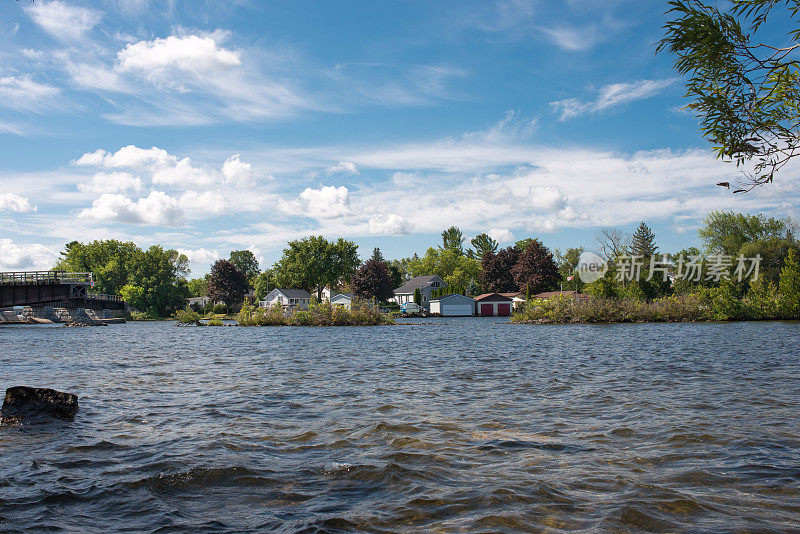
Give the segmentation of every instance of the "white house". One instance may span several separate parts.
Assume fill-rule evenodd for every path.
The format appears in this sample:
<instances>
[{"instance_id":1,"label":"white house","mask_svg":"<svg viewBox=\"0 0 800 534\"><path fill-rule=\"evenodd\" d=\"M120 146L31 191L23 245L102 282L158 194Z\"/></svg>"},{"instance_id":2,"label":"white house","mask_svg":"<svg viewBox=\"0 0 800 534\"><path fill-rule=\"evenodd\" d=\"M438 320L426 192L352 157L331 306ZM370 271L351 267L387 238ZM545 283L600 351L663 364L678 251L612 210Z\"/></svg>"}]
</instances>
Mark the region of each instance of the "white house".
<instances>
[{"instance_id":1,"label":"white house","mask_svg":"<svg viewBox=\"0 0 800 534\"><path fill-rule=\"evenodd\" d=\"M206 296L202 296L198 297L192 297L188 298L186 302L187 306L198 306L203 308L212 301L210 297Z\"/></svg>"},{"instance_id":2,"label":"white house","mask_svg":"<svg viewBox=\"0 0 800 534\"><path fill-rule=\"evenodd\" d=\"M474 315L475 309L475 300L466 296L458 294L450 294L430 302L430 312L439 314L442 316L470 316Z\"/></svg>"},{"instance_id":3,"label":"white house","mask_svg":"<svg viewBox=\"0 0 800 534\"><path fill-rule=\"evenodd\" d=\"M352 302L352 294L346 293L341 293L333 296L330 301L333 306L341 306L350 310Z\"/></svg>"},{"instance_id":4,"label":"white house","mask_svg":"<svg viewBox=\"0 0 800 534\"><path fill-rule=\"evenodd\" d=\"M401 286L394 290L394 301L401 305L409 302L413 302L415 290L419 288L421 295L421 306L426 309L429 307L432 292L438 289L444 288L447 284L438 275L421 275L413 278Z\"/></svg>"},{"instance_id":5,"label":"white house","mask_svg":"<svg viewBox=\"0 0 800 534\"><path fill-rule=\"evenodd\" d=\"M307 309L310 302L311 296L307 291L300 289L281 289L275 288L266 297L264 301L259 302L260 307L267 308L279 303L283 308L292 308Z\"/></svg>"}]
</instances>

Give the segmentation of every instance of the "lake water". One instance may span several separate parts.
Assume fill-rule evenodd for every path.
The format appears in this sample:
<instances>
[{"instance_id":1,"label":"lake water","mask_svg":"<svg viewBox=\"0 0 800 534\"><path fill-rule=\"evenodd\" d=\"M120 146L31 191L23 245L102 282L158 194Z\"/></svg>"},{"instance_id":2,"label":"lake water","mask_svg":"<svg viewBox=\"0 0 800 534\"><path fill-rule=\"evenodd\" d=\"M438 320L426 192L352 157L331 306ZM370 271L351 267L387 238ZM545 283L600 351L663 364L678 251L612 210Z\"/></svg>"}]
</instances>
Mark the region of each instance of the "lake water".
<instances>
[{"instance_id":1,"label":"lake water","mask_svg":"<svg viewBox=\"0 0 800 534\"><path fill-rule=\"evenodd\" d=\"M78 393L81 407L75 421L0 430L0 531L49 528L84 532L135 531L426 532L600 531L798 531L800 520L800 323L662 324L599 326L529 326L476 318L417 322L406 326L347 328L177 328L168 323L132 323L101 328L0 327L0 388L24 384Z\"/></svg>"}]
</instances>

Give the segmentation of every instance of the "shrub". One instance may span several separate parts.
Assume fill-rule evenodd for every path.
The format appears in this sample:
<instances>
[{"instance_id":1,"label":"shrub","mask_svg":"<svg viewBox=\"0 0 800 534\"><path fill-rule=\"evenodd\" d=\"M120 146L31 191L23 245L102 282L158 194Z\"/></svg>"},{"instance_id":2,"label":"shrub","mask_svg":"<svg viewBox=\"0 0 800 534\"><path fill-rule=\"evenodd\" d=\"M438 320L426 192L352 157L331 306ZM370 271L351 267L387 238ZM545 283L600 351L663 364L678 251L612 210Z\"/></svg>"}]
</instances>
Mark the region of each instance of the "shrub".
<instances>
[{"instance_id":1,"label":"shrub","mask_svg":"<svg viewBox=\"0 0 800 534\"><path fill-rule=\"evenodd\" d=\"M300 310L284 311L282 307L277 304L269 308L256 308L248 304L243 307L237 317L239 326L344 326L394 324L393 319L368 303L353 298L352 308L348 309L340 306L333 306L330 302L316 303L312 302L307 310Z\"/></svg>"},{"instance_id":2,"label":"shrub","mask_svg":"<svg viewBox=\"0 0 800 534\"><path fill-rule=\"evenodd\" d=\"M179 310L174 314L179 324L189 324L200 325L200 315L195 311L183 310Z\"/></svg>"},{"instance_id":3,"label":"shrub","mask_svg":"<svg viewBox=\"0 0 800 534\"><path fill-rule=\"evenodd\" d=\"M218 304L214 305L212 310L214 314L227 314L228 310L227 306L224 304Z\"/></svg>"},{"instance_id":4,"label":"shrub","mask_svg":"<svg viewBox=\"0 0 800 534\"><path fill-rule=\"evenodd\" d=\"M205 324L205 326L222 326L225 324L219 319L216 318L208 320Z\"/></svg>"}]
</instances>

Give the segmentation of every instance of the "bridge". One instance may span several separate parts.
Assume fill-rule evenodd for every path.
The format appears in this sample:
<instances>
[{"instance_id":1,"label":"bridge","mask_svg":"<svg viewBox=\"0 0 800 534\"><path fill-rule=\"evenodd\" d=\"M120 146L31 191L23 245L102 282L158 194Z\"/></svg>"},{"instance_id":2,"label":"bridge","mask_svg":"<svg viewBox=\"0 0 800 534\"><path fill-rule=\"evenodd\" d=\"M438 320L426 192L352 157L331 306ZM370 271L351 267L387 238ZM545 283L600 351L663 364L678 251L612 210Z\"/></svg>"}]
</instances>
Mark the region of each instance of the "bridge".
<instances>
[{"instance_id":1,"label":"bridge","mask_svg":"<svg viewBox=\"0 0 800 534\"><path fill-rule=\"evenodd\" d=\"M69 308L77 308L99 310L112 310L125 309L125 302L120 296L95 293L91 291L93 284L92 273L70 273L59 271L30 271L26 272L0 272L0 309L17 306Z\"/></svg>"}]
</instances>

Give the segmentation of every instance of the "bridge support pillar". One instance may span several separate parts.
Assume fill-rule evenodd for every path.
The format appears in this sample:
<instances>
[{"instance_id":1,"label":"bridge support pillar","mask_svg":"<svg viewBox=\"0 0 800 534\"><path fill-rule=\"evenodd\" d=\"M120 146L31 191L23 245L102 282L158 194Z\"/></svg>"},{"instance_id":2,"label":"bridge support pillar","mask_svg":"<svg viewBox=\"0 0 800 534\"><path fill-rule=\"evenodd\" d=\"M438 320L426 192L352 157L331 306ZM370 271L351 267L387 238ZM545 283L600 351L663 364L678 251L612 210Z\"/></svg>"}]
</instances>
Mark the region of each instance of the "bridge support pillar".
<instances>
[{"instance_id":1,"label":"bridge support pillar","mask_svg":"<svg viewBox=\"0 0 800 534\"><path fill-rule=\"evenodd\" d=\"M58 308L44 306L40 307L25 307L23 310L23 320L30 318L45 319L58 323L72 323L76 322L80 323L91 322L103 319L110 319L114 317L110 310L94 310L78 308Z\"/></svg>"}]
</instances>

